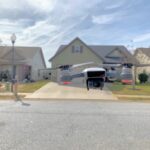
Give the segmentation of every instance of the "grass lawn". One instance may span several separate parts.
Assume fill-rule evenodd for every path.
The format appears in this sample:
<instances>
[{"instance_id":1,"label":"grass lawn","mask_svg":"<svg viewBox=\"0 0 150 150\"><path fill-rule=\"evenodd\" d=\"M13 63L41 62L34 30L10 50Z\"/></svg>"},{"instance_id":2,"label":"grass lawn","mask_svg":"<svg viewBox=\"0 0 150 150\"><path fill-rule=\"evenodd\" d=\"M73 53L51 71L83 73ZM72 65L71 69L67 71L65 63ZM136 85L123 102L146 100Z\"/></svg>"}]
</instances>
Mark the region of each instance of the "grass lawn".
<instances>
[{"instance_id":1,"label":"grass lawn","mask_svg":"<svg viewBox=\"0 0 150 150\"><path fill-rule=\"evenodd\" d=\"M118 96L120 97L116 97L120 100L131 101L136 102L134 101L139 102L148 102L149 103L150 102L150 98L141 98L137 96L138 97L126 97Z\"/></svg>"},{"instance_id":2,"label":"grass lawn","mask_svg":"<svg viewBox=\"0 0 150 150\"><path fill-rule=\"evenodd\" d=\"M30 93L34 92L40 88L45 85L49 82L51 81L47 80L41 80L43 81L32 82L34 83L29 83L19 84L18 88L18 92L23 93Z\"/></svg>"},{"instance_id":3,"label":"grass lawn","mask_svg":"<svg viewBox=\"0 0 150 150\"><path fill-rule=\"evenodd\" d=\"M134 90L132 89L132 85L124 85L118 82L115 82L111 84L107 87L115 94L126 95L150 95L150 84L146 83L148 84L138 84L136 85Z\"/></svg>"},{"instance_id":4,"label":"grass lawn","mask_svg":"<svg viewBox=\"0 0 150 150\"><path fill-rule=\"evenodd\" d=\"M0 100L13 100L11 99L15 100L17 98L15 96L11 95L0 95ZM20 95L19 96L20 100L21 99L25 97L26 96Z\"/></svg>"}]
</instances>

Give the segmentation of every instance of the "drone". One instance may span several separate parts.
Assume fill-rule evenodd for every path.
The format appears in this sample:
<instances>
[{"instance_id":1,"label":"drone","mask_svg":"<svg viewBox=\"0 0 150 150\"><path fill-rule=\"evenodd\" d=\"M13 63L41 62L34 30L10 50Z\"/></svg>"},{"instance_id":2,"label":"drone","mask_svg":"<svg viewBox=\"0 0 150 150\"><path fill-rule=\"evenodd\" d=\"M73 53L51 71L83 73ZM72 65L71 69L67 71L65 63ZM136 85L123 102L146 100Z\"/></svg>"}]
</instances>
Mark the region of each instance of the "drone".
<instances>
[{"instance_id":1,"label":"drone","mask_svg":"<svg viewBox=\"0 0 150 150\"><path fill-rule=\"evenodd\" d=\"M71 84L73 79L78 78L84 78L86 84L87 90L92 89L90 88L98 89L102 90L106 81L113 82L117 80L117 74L118 74L116 69L119 68L121 69L120 78L121 76L121 82L124 84L133 84L135 78L132 70L134 66L135 67L141 67L150 66L150 64L133 64L129 63L115 64L96 64L93 62L85 62L85 63L70 65L61 65L55 68L50 68L53 70L58 70L58 73L57 82L60 84L66 85ZM84 66L88 66L85 69L78 73L74 73L74 69L79 68ZM95 66L93 67L89 67L89 65Z\"/></svg>"}]
</instances>

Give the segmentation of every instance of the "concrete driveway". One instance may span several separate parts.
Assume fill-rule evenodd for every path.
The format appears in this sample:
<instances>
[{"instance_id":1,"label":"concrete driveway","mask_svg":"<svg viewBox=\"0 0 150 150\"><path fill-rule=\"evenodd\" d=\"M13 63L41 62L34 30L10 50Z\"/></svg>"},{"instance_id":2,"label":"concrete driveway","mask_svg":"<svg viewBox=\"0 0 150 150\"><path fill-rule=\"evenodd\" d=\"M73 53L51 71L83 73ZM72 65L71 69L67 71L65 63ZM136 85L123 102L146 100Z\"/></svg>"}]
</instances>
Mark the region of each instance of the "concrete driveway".
<instances>
[{"instance_id":1,"label":"concrete driveway","mask_svg":"<svg viewBox=\"0 0 150 150\"><path fill-rule=\"evenodd\" d=\"M88 92L87 89L84 87L80 87L80 85L73 85L67 86L63 85L59 85L56 83L51 82L46 85L32 94L26 97L26 98L31 99L31 98L34 99L69 99L67 100L74 99L84 99L89 100L87 99L98 100L102 100L100 99L107 100L117 100L117 98L113 95L111 91L110 92L106 86L105 86L103 91L102 89L102 91L98 89L90 89Z\"/></svg>"}]
</instances>

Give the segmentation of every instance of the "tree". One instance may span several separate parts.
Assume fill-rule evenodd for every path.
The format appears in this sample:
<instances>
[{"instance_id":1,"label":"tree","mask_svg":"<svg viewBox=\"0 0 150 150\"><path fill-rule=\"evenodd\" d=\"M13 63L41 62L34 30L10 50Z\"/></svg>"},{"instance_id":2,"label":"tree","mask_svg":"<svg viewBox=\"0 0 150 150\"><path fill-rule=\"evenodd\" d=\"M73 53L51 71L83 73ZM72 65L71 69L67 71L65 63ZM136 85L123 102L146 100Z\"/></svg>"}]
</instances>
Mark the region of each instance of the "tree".
<instances>
[{"instance_id":1,"label":"tree","mask_svg":"<svg viewBox=\"0 0 150 150\"><path fill-rule=\"evenodd\" d=\"M141 84L142 83L146 83L147 82L149 77L146 73L145 70L144 72L139 74L138 77L138 78Z\"/></svg>"}]
</instances>

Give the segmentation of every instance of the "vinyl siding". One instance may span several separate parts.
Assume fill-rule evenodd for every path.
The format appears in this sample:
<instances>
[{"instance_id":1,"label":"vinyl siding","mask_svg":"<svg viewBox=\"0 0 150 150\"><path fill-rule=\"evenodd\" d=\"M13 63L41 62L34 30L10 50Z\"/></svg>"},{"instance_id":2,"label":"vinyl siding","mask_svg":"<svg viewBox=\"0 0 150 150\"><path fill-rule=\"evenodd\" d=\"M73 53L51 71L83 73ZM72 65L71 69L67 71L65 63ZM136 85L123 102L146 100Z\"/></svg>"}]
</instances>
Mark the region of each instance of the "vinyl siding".
<instances>
[{"instance_id":1,"label":"vinyl siding","mask_svg":"<svg viewBox=\"0 0 150 150\"><path fill-rule=\"evenodd\" d=\"M82 43L81 44L80 40L76 40L71 44L59 54L52 60L52 67L56 67L60 65L73 64L75 64L87 62L91 62L91 61L96 63L99 64L103 63L103 61L94 53L87 47ZM72 51L72 47L75 47L73 46L78 46L82 47L82 53L73 53ZM54 79L57 75L57 71L53 71L52 78L55 80L57 79ZM84 69L83 67L82 69Z\"/></svg>"},{"instance_id":2,"label":"vinyl siding","mask_svg":"<svg viewBox=\"0 0 150 150\"><path fill-rule=\"evenodd\" d=\"M32 65L31 72L31 76L33 80L38 80L42 79L39 75L39 71L37 70L41 69L45 69L45 63L44 65L41 55L39 50L33 58L32 60L32 64L31 67Z\"/></svg>"},{"instance_id":3,"label":"vinyl siding","mask_svg":"<svg viewBox=\"0 0 150 150\"><path fill-rule=\"evenodd\" d=\"M135 57L137 58L137 59L140 63L141 64L150 64L150 58L142 52L140 51L139 50ZM146 72L149 76L149 83L150 81L150 67L141 67L137 68L137 75L143 72L146 71ZM137 77L138 77L139 76L137 76Z\"/></svg>"}]
</instances>

